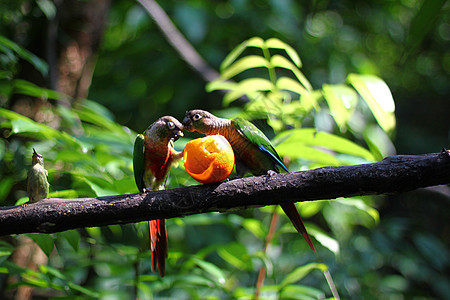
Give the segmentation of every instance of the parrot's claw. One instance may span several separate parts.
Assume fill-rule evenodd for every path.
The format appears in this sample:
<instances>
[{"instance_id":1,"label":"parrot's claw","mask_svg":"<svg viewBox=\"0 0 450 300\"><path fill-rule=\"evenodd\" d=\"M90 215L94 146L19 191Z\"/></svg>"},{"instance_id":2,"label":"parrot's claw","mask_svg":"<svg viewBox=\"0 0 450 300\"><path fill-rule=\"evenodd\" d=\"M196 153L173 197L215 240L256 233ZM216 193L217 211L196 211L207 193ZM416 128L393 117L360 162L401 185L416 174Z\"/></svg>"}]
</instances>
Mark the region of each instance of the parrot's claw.
<instances>
[{"instance_id":1,"label":"parrot's claw","mask_svg":"<svg viewBox=\"0 0 450 300\"><path fill-rule=\"evenodd\" d=\"M145 193L147 193L151 191L153 189L149 188L143 188L142 192Z\"/></svg>"},{"instance_id":2,"label":"parrot's claw","mask_svg":"<svg viewBox=\"0 0 450 300\"><path fill-rule=\"evenodd\" d=\"M273 176L277 174L278 173L273 170L269 170L268 169L267 174L269 177Z\"/></svg>"},{"instance_id":3,"label":"parrot's claw","mask_svg":"<svg viewBox=\"0 0 450 300\"><path fill-rule=\"evenodd\" d=\"M27 202L22 204L21 207L26 207L29 203L30 201Z\"/></svg>"}]
</instances>

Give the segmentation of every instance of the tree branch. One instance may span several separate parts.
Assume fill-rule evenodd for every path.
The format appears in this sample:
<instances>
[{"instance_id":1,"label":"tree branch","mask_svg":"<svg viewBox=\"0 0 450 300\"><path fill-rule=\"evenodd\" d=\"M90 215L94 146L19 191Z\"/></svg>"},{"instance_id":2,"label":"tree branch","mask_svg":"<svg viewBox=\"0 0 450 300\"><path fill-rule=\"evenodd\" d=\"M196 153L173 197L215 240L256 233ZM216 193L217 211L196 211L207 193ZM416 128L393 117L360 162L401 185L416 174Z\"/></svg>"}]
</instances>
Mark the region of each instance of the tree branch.
<instances>
[{"instance_id":1,"label":"tree branch","mask_svg":"<svg viewBox=\"0 0 450 300\"><path fill-rule=\"evenodd\" d=\"M188 215L215 211L224 212L254 207L292 202L330 199L360 195L400 193L418 188L450 183L450 151L444 150L440 153L421 155L403 155L393 156L376 163L342 167L327 167L306 171L279 174L268 176L250 177L228 181L211 185L201 185L144 193L91 198L67 199L50 198L24 207L4 207L0 209L0 236L5 235L32 232L52 233L76 228L138 222L151 219L181 217Z\"/></svg>"},{"instance_id":2,"label":"tree branch","mask_svg":"<svg viewBox=\"0 0 450 300\"><path fill-rule=\"evenodd\" d=\"M182 34L175 26L165 12L155 0L137 0L144 8L153 19L168 41L188 65L192 67L206 82L210 82L221 76L216 70L209 66L196 50L186 39Z\"/></svg>"}]
</instances>

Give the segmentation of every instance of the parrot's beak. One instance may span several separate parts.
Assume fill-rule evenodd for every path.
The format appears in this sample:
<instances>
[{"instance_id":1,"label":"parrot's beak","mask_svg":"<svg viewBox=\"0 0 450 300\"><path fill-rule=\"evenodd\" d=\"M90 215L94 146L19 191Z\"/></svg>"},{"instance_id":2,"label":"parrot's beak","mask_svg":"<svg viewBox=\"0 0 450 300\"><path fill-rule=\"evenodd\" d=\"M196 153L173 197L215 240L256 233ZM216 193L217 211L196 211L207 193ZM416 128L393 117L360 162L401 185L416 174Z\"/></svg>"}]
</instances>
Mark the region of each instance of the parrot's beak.
<instances>
[{"instance_id":1,"label":"parrot's beak","mask_svg":"<svg viewBox=\"0 0 450 300\"><path fill-rule=\"evenodd\" d=\"M183 120L182 124L184 128L184 130L190 131L192 126L192 123L189 117L185 117Z\"/></svg>"},{"instance_id":2,"label":"parrot's beak","mask_svg":"<svg viewBox=\"0 0 450 300\"><path fill-rule=\"evenodd\" d=\"M176 129L177 130L173 130L171 135L170 138L174 140L172 141L175 141L179 139L179 138L183 136L183 134L182 130Z\"/></svg>"}]
</instances>

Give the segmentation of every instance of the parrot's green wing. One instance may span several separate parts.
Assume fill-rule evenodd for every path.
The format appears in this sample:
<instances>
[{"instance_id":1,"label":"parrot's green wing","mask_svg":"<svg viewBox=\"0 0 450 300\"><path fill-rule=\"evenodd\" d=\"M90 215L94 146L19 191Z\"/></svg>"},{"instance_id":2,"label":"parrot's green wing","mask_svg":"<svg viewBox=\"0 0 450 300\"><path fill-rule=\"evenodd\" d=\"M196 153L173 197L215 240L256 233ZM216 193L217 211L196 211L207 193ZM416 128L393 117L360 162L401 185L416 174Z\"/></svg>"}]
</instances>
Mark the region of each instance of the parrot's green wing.
<instances>
[{"instance_id":1,"label":"parrot's green wing","mask_svg":"<svg viewBox=\"0 0 450 300\"><path fill-rule=\"evenodd\" d=\"M281 159L273 146L267 137L252 123L243 119L237 118L232 120L232 123L238 131L252 143L257 146L260 150L274 162L276 166L280 167L287 172L289 172L287 168L283 163Z\"/></svg>"},{"instance_id":2,"label":"parrot's green wing","mask_svg":"<svg viewBox=\"0 0 450 300\"><path fill-rule=\"evenodd\" d=\"M135 180L137 186L140 192L143 192L145 187L143 179L144 175L145 166L144 159L144 152L145 148L144 143L144 137L142 134L138 134L135 141L134 145L133 158L133 168Z\"/></svg>"}]
</instances>

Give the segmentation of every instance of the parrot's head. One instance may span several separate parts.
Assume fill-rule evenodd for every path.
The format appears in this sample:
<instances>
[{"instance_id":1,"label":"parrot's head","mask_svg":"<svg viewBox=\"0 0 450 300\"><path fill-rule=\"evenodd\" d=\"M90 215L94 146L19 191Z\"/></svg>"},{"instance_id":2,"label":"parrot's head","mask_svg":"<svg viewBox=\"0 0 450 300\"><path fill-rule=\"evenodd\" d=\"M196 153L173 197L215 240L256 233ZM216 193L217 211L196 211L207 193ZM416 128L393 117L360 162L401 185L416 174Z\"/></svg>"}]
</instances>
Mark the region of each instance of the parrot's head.
<instances>
[{"instance_id":1,"label":"parrot's head","mask_svg":"<svg viewBox=\"0 0 450 300\"><path fill-rule=\"evenodd\" d=\"M146 132L147 135L152 137L152 140L158 140L167 142L171 141L175 141L179 138L183 136L183 125L175 118L171 116L165 116L160 118L152 124L149 127Z\"/></svg>"},{"instance_id":2,"label":"parrot's head","mask_svg":"<svg viewBox=\"0 0 450 300\"><path fill-rule=\"evenodd\" d=\"M33 147L32 164L32 165L39 164L43 166L44 164L44 160L42 155L36 152L34 148Z\"/></svg>"},{"instance_id":3,"label":"parrot's head","mask_svg":"<svg viewBox=\"0 0 450 300\"><path fill-rule=\"evenodd\" d=\"M198 110L193 110L187 111L185 117L183 121L184 130L190 131L191 132L195 132L203 134L209 134L212 129L216 127L218 122L219 118L210 113L206 111L196 109Z\"/></svg>"}]
</instances>

